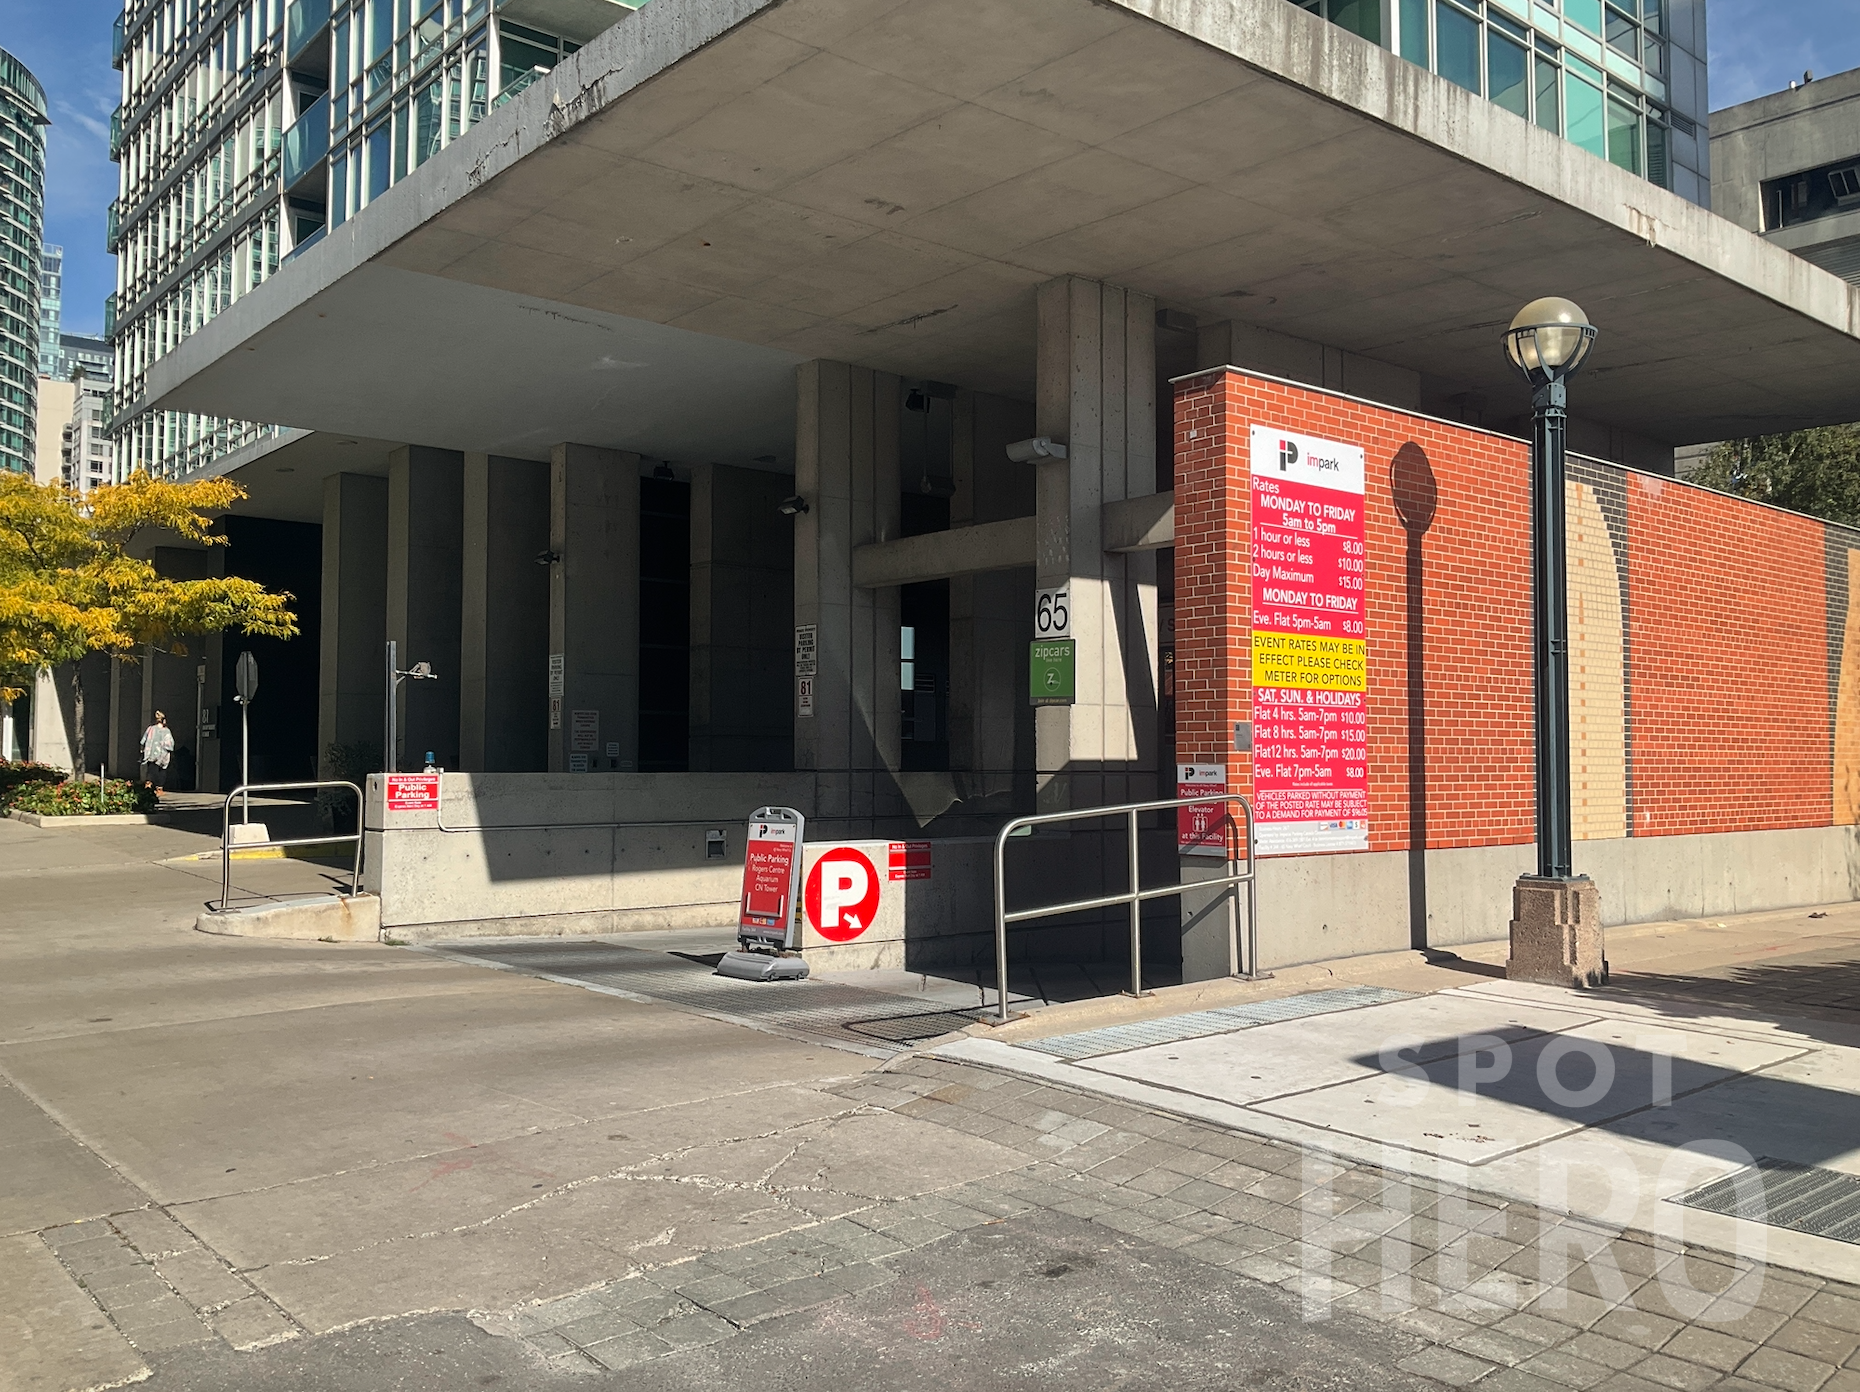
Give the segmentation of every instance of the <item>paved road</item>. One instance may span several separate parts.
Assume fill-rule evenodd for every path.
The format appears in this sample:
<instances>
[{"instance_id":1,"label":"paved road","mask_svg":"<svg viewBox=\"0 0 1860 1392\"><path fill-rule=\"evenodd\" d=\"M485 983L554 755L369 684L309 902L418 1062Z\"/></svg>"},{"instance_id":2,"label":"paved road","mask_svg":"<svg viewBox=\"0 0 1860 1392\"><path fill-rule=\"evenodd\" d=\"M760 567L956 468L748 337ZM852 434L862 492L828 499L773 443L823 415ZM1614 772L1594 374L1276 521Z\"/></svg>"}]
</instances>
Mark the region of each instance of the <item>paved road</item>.
<instances>
[{"instance_id":1,"label":"paved road","mask_svg":"<svg viewBox=\"0 0 1860 1392\"><path fill-rule=\"evenodd\" d=\"M1387 1210L1405 1180L1174 1117L939 1059L877 1061L683 1012L389 948L211 939L189 928L214 868L163 859L195 848L186 833L162 828L43 832L0 824L0 1280L0 1389L78 1389L145 1377L152 1388L714 1387L1083 1385L1113 1387L1706 1387L1810 1387L1848 1392L1860 1374L1840 1368L1860 1345L1860 1291L1773 1271L1749 1301L1749 1272L1700 1252L1682 1259L1715 1310L1671 1309L1658 1275L1680 1257L1644 1240L1460 1192L1407 1193L1405 1298L1390 1300L1367 1250L1383 1235L1342 1221ZM1555 1231L1609 1257L1618 1288L1585 1261L1556 1289L1538 1280L1541 1235ZM285 889L323 872L272 861L239 867L250 889Z\"/></svg>"}]
</instances>

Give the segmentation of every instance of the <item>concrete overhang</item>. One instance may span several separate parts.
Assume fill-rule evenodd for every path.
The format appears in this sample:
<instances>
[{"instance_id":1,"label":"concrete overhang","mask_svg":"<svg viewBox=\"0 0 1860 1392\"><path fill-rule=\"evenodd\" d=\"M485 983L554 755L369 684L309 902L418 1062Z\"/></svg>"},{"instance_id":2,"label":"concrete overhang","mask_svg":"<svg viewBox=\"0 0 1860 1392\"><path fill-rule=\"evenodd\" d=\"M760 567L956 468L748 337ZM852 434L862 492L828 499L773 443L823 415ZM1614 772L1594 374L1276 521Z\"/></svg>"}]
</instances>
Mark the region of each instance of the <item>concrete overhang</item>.
<instances>
[{"instance_id":1,"label":"concrete overhang","mask_svg":"<svg viewBox=\"0 0 1860 1392\"><path fill-rule=\"evenodd\" d=\"M789 452L792 365L821 356L1029 399L1034 385L1034 286L1066 273L1113 280L1208 320L1238 319L1389 362L1524 409L1498 340L1519 304L1548 292L1577 298L1604 332L1573 392L1581 416L1674 444L1860 418L1860 289L1281 0L659 0L617 24L152 367L146 404L535 458L559 439L722 461Z\"/></svg>"}]
</instances>

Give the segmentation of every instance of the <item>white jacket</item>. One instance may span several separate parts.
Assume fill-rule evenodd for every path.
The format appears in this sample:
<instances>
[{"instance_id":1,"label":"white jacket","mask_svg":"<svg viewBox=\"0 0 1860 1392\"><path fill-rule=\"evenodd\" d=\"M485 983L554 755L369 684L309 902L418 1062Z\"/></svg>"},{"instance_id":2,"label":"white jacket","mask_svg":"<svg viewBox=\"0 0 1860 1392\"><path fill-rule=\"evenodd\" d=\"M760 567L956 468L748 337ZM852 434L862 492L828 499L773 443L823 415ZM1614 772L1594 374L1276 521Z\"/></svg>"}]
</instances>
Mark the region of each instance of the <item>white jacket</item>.
<instances>
[{"instance_id":1,"label":"white jacket","mask_svg":"<svg viewBox=\"0 0 1860 1392\"><path fill-rule=\"evenodd\" d=\"M170 729L160 724L152 724L145 732L142 742L141 759L143 763L165 768L169 765L174 746L174 736Z\"/></svg>"}]
</instances>

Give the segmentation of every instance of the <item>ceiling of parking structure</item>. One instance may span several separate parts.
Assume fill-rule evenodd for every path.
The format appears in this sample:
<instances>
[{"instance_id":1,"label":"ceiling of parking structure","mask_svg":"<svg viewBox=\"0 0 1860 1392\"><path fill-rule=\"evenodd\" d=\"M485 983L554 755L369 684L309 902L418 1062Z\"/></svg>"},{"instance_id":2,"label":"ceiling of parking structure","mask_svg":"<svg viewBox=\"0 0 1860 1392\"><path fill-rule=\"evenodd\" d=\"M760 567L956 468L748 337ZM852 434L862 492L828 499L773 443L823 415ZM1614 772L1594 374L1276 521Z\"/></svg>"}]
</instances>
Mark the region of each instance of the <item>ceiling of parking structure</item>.
<instances>
[{"instance_id":1,"label":"ceiling of parking structure","mask_svg":"<svg viewBox=\"0 0 1860 1392\"><path fill-rule=\"evenodd\" d=\"M524 454L555 437L677 454L643 440L685 432L693 450L767 452L791 420L792 364L821 356L1028 398L1034 373L1033 287L1061 273L1115 280L1208 320L1237 318L1398 364L1501 402L1521 395L1499 343L1515 308L1547 292L1575 297L1604 331L1576 390L1585 417L1676 443L1860 417L1860 292L1751 235L1279 0L1210 5L1174 0L658 0L598 39L156 366L154 395L192 409Z\"/></svg>"}]
</instances>

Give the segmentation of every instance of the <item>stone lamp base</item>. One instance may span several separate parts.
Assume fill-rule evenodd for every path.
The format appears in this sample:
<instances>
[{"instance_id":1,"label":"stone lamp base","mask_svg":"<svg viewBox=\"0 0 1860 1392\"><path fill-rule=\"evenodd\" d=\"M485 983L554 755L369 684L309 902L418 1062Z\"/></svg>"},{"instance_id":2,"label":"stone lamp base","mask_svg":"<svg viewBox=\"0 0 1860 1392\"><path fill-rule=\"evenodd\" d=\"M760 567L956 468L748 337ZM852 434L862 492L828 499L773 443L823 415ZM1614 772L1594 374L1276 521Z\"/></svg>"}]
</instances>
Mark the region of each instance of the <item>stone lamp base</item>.
<instances>
[{"instance_id":1,"label":"stone lamp base","mask_svg":"<svg viewBox=\"0 0 1860 1392\"><path fill-rule=\"evenodd\" d=\"M1585 876L1557 879L1524 875L1514 884L1514 916L1510 924L1510 952L1506 967L1506 979L1563 987L1584 988L1604 985L1609 977L1599 916L1599 894L1592 880Z\"/></svg>"}]
</instances>

